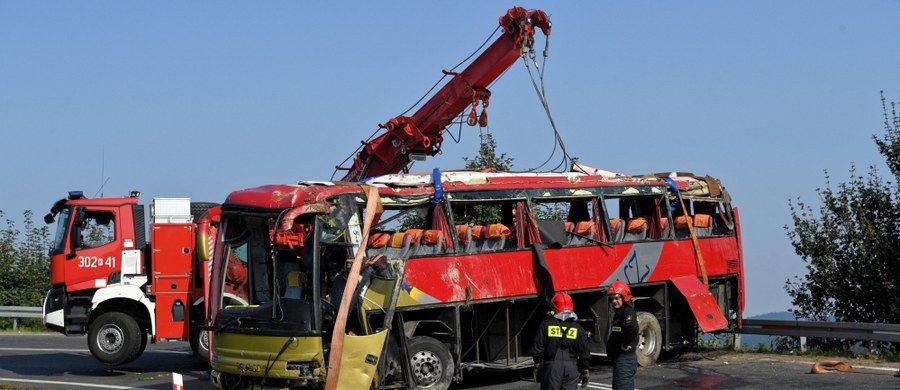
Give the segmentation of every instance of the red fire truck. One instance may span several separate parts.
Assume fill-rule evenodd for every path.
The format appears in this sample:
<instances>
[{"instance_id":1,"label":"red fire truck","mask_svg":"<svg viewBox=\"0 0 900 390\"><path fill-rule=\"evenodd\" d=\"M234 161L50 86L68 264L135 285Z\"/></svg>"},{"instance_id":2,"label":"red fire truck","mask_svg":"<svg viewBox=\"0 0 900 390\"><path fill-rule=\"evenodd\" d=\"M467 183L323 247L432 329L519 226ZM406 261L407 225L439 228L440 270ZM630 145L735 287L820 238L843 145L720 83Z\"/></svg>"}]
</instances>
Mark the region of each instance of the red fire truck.
<instances>
[{"instance_id":1,"label":"red fire truck","mask_svg":"<svg viewBox=\"0 0 900 390\"><path fill-rule=\"evenodd\" d=\"M548 298L557 290L571 294L579 320L590 333L591 352L603 356L611 314L605 292L612 281L623 280L631 286L639 316L641 339L639 361L645 365L655 361L661 351L695 342L698 328L706 333L739 328L744 304L740 224L728 194L718 180L682 172L668 172L636 176L614 174L577 165L568 173L407 172L411 153L437 154L444 128L471 104L470 124L479 122L473 110L490 95L485 87L531 48L536 28L549 35L550 21L543 12L513 8L499 20L505 33L463 72L458 73L412 117L397 117L384 124L385 133L364 145L343 181L269 185L231 193L223 203L210 280L211 329L214 335L211 379L218 388L289 387L366 388L446 388L469 370L505 370L532 367L530 348L539 322L545 318Z\"/></svg>"},{"instance_id":2,"label":"red fire truck","mask_svg":"<svg viewBox=\"0 0 900 390\"><path fill-rule=\"evenodd\" d=\"M79 191L72 191L68 197L55 202L44 222L58 224L50 252L51 288L43 303L43 322L48 328L69 335L88 335L88 346L93 356L104 363L119 365L135 360L143 353L149 338L153 342L164 340L190 340L195 354L201 357L208 356L207 333L198 331L205 317L205 291L208 287L208 262L201 261L197 254L208 254L210 250L208 236L214 230L216 205L209 203L193 203L187 198L155 198L150 211L150 242L146 240L144 206L139 204L138 193L133 191L129 197L88 199Z\"/></svg>"}]
</instances>

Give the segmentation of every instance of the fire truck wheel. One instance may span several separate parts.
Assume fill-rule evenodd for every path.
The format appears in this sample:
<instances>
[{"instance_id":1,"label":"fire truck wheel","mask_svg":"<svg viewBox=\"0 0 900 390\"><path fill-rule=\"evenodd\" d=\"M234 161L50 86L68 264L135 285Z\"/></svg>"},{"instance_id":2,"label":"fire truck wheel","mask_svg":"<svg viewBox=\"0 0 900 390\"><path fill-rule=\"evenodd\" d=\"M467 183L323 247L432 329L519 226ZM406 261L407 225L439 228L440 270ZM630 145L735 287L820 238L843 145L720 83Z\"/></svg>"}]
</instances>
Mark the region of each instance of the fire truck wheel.
<instances>
[{"instance_id":1,"label":"fire truck wheel","mask_svg":"<svg viewBox=\"0 0 900 390\"><path fill-rule=\"evenodd\" d=\"M142 332L141 334L140 341L141 339L140 346L138 352L133 355L128 361L122 363L127 363L135 360L142 355L148 344L148 335Z\"/></svg>"},{"instance_id":2,"label":"fire truck wheel","mask_svg":"<svg viewBox=\"0 0 900 390\"><path fill-rule=\"evenodd\" d=\"M412 338L407 342L410 359L410 366L415 389L435 389L444 390L450 386L454 373L454 362L449 350L446 345L431 337L420 336Z\"/></svg>"},{"instance_id":3,"label":"fire truck wheel","mask_svg":"<svg viewBox=\"0 0 900 390\"><path fill-rule=\"evenodd\" d=\"M638 345L637 358L639 365L643 367L649 366L655 363L660 354L662 345L662 338L661 329L658 321L653 314L646 312L638 312L639 332L640 337Z\"/></svg>"},{"instance_id":4,"label":"fire truck wheel","mask_svg":"<svg viewBox=\"0 0 900 390\"><path fill-rule=\"evenodd\" d=\"M136 359L141 351L141 336L145 337L134 319L126 314L119 312L109 312L99 316L90 327L88 338L88 346L93 356L102 362L113 365L119 365Z\"/></svg>"}]
</instances>

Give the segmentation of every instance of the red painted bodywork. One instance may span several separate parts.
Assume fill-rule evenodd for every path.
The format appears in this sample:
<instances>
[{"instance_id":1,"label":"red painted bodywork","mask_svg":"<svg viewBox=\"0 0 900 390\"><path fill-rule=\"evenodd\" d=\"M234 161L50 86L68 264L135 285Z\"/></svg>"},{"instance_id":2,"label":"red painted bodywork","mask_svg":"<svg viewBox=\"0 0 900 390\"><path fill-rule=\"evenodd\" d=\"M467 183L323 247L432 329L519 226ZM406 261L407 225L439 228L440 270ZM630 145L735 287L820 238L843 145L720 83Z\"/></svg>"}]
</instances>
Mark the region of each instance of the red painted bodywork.
<instances>
[{"instance_id":1,"label":"red painted bodywork","mask_svg":"<svg viewBox=\"0 0 900 390\"><path fill-rule=\"evenodd\" d=\"M467 299L467 288L471 289L470 299L477 300L532 296L538 293L534 274L533 253L527 249L514 252L485 253L460 256L442 256L440 262L430 258L413 258L409 260L405 276L408 285L415 287L441 302L461 302ZM557 249L545 249L544 253L557 290L573 291L593 289L610 284L609 277L618 269L625 266L626 256L633 247L644 243L619 243L614 248L588 247ZM648 283L665 281L671 278L686 275L698 276L690 240L672 240L664 243L657 265L647 277L632 282ZM709 275L739 274L739 269L726 267L726 259L733 257L736 251L733 237L702 239L701 244Z\"/></svg>"},{"instance_id":2,"label":"red painted bodywork","mask_svg":"<svg viewBox=\"0 0 900 390\"><path fill-rule=\"evenodd\" d=\"M134 225L133 217L130 206L138 203L137 198L121 198L77 199L67 201L68 206L84 207L99 211L108 211L116 214L115 240L103 246L78 250L78 256L86 257L94 257L106 259L112 257L117 259L116 266L104 264L99 267L79 267L79 257L71 259L66 258L72 249L68 237L66 237L66 244L64 253L52 255L50 260L51 276L51 282L53 286L65 283L68 292L73 292L105 286L106 281L109 275L121 266L121 255L126 241L135 242L135 233L130 227ZM74 218L69 218L70 228ZM141 249L132 247L126 249Z\"/></svg>"},{"instance_id":3,"label":"red painted bodywork","mask_svg":"<svg viewBox=\"0 0 900 390\"><path fill-rule=\"evenodd\" d=\"M723 315L716 302L707 288L693 275L671 277L670 280L686 298L701 329L705 332L709 332L721 329L727 326L727 320Z\"/></svg>"},{"instance_id":4,"label":"red painted bodywork","mask_svg":"<svg viewBox=\"0 0 900 390\"><path fill-rule=\"evenodd\" d=\"M195 225L191 223L169 223L165 224L151 224L151 241L153 245L153 252L151 289L156 298L156 329L155 340L159 340L172 338L179 339L185 339L189 338L190 308L195 290L193 281L195 240ZM176 312L180 309L183 316L178 319Z\"/></svg>"},{"instance_id":5,"label":"red painted bodywork","mask_svg":"<svg viewBox=\"0 0 900 390\"><path fill-rule=\"evenodd\" d=\"M630 284L639 283L667 282L673 278L688 276L698 277L702 274L694 257L694 250L690 238L649 242L617 243L612 246L593 246L544 249L544 254L557 291L573 291L595 289L609 285L617 276ZM409 259L405 275L405 290L415 288L434 299L434 303L463 302L467 300L489 300L533 296L539 292L535 274L533 252L524 250L469 254L443 254L437 261L434 257ZM225 207L264 209L289 209L323 201L338 194L350 192L362 194L359 184L340 182L333 186L317 185L271 185L234 192L226 200ZM534 188L578 188L608 186L665 186L661 181L624 178L615 181L599 176L569 176L558 175L507 175L491 176L488 180L450 181L441 183L445 192ZM739 279L738 304L741 313L744 306L743 266L739 230L733 235L701 238L699 242L708 276L736 275ZM381 196L401 195L421 197L433 196L434 188L429 184L380 187ZM682 190L687 188L687 183L679 181L678 185ZM735 208L735 225L740 227Z\"/></svg>"}]
</instances>

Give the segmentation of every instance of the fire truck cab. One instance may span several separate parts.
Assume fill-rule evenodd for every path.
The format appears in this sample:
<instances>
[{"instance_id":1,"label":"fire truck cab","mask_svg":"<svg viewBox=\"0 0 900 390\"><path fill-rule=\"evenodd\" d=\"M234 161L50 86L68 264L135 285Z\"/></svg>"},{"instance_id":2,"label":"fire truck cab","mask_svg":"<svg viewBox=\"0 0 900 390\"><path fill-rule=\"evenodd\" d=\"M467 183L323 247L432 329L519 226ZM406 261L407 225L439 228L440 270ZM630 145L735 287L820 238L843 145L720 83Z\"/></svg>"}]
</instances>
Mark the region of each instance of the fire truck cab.
<instances>
[{"instance_id":1,"label":"fire truck cab","mask_svg":"<svg viewBox=\"0 0 900 390\"><path fill-rule=\"evenodd\" d=\"M197 257L196 245L199 215L214 205L209 203L191 203L189 198L156 198L150 208L150 243L146 239L144 206L139 203L139 192L132 192L129 197L88 199L79 191L71 191L69 196L56 202L44 219L47 224L56 223L57 227L50 251L51 287L43 303L43 322L48 328L67 335L88 334L88 346L93 356L104 363L120 365L137 359L145 349L149 339L153 342L164 340L190 340L195 353L206 357L209 343L200 339L207 334L198 330L205 313L203 306L204 286L208 273Z\"/></svg>"}]
</instances>

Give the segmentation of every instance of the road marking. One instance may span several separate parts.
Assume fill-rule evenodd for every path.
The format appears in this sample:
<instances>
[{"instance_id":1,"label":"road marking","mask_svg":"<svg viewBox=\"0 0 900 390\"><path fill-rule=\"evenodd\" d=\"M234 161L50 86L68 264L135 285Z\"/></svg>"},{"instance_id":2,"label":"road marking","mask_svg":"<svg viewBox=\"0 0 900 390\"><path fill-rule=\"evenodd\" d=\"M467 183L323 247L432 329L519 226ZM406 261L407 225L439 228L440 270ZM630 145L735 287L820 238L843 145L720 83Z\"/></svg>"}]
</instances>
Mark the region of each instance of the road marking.
<instances>
[{"instance_id":1,"label":"road marking","mask_svg":"<svg viewBox=\"0 0 900 390\"><path fill-rule=\"evenodd\" d=\"M83 353L90 354L90 351L87 349L71 349L49 348L18 348L0 347L0 351L17 351L40 352L62 352ZM152 353L158 353L181 354L189 354L189 352L182 351L168 350L146 350L143 354Z\"/></svg>"},{"instance_id":2,"label":"road marking","mask_svg":"<svg viewBox=\"0 0 900 390\"><path fill-rule=\"evenodd\" d=\"M612 389L612 386L607 384L599 383L589 382L587 387L595 389L599 389L610 390ZM635 388L635 390L640 390L636 388Z\"/></svg>"},{"instance_id":3,"label":"road marking","mask_svg":"<svg viewBox=\"0 0 900 390\"><path fill-rule=\"evenodd\" d=\"M18 351L41 352L82 352L89 353L89 351L85 349L70 349L48 348L15 348L1 347L0 351Z\"/></svg>"},{"instance_id":4,"label":"road marking","mask_svg":"<svg viewBox=\"0 0 900 390\"><path fill-rule=\"evenodd\" d=\"M890 372L894 372L900 374L900 369L888 367L884 367L864 366L855 366L854 364L853 368L856 369L876 370Z\"/></svg>"},{"instance_id":5,"label":"road marking","mask_svg":"<svg viewBox=\"0 0 900 390\"><path fill-rule=\"evenodd\" d=\"M28 383L50 385L78 386L85 387L109 389L124 389L147 390L153 390L146 388L136 388L129 386L102 385L96 384L90 384L56 381L38 380L34 380L15 378L8 378L0 377L0 382L9 382Z\"/></svg>"}]
</instances>

